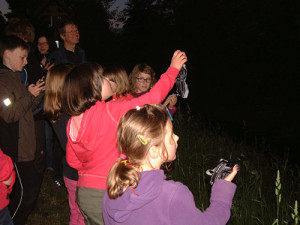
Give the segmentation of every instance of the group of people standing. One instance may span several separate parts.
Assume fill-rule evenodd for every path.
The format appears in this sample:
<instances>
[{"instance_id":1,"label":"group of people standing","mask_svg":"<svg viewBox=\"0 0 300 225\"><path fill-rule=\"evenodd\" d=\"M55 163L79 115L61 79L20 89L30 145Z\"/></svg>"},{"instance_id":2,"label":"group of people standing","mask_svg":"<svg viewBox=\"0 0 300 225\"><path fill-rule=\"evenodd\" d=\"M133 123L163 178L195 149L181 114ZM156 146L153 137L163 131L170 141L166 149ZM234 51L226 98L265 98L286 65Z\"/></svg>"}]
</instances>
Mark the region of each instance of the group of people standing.
<instances>
[{"instance_id":1,"label":"group of people standing","mask_svg":"<svg viewBox=\"0 0 300 225\"><path fill-rule=\"evenodd\" d=\"M111 66L103 67L97 63L87 62L84 50L79 47L79 28L71 21L62 22L58 30L62 43L52 49L48 36L40 35L37 40L38 54L34 55L27 45L35 39L27 33L33 26L25 20L18 20L10 24L6 31L7 36L1 40L0 51L3 64L0 69L0 96L1 100L0 107L0 147L6 162L5 175L2 179L2 166L0 172L0 192L10 194L10 204L0 205L0 223L7 224L24 225L36 202L42 181L45 163L41 160L46 149L46 170L56 170L51 162L52 143L64 152L62 167L63 180L54 179L60 185L64 184L68 192L70 211L70 224L142 224L184 224L213 224L217 221L224 225L229 219L231 203L236 188L232 181L237 172L236 167L226 179L218 181L213 187L213 201L210 208L204 213L197 209L189 191L184 185L166 180L161 165L175 160L178 137L173 131L171 120L176 110L177 97L173 95L167 96L174 84L179 71L187 60L185 53L178 50L173 53L170 66L157 82L153 68L146 64L139 64L135 66L129 76L121 66ZM187 206L178 208L179 203ZM220 213L216 217L211 212ZM162 104L144 106L146 104ZM56 142L51 138L55 136Z\"/></svg>"}]
</instances>

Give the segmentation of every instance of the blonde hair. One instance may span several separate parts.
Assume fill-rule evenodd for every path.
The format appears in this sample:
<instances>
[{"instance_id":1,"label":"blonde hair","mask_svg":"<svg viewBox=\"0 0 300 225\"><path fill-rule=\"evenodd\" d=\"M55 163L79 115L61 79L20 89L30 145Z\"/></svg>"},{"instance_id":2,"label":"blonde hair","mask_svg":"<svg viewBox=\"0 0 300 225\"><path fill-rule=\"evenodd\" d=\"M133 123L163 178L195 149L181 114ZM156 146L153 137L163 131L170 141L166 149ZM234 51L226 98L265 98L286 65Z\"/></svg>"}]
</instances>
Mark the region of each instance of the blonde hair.
<instances>
[{"instance_id":1,"label":"blonde hair","mask_svg":"<svg viewBox=\"0 0 300 225\"><path fill-rule=\"evenodd\" d=\"M65 79L67 75L74 67L72 64L60 64L53 67L48 71L45 83L46 84L44 106L44 112L45 116L49 119L50 122L55 123L59 119L59 115L61 111L62 105L62 92Z\"/></svg>"},{"instance_id":2,"label":"blonde hair","mask_svg":"<svg viewBox=\"0 0 300 225\"><path fill-rule=\"evenodd\" d=\"M129 93L130 89L130 86L128 76L126 70L124 69L120 66L111 66L104 69L104 76L108 78L111 81L115 83L116 83L117 88L116 91L116 95L117 97L124 96Z\"/></svg>"},{"instance_id":3,"label":"blonde hair","mask_svg":"<svg viewBox=\"0 0 300 225\"><path fill-rule=\"evenodd\" d=\"M131 91L132 94L136 94L137 92L137 87L136 82L137 82L136 78L138 77L140 73L144 73L150 75L152 80L151 81L150 87L151 89L156 82L155 72L152 67L146 64L137 64L133 69L129 76L129 79Z\"/></svg>"},{"instance_id":4,"label":"blonde hair","mask_svg":"<svg viewBox=\"0 0 300 225\"><path fill-rule=\"evenodd\" d=\"M165 162L168 160L168 154L164 143L167 121L171 122L161 105L146 105L137 110L138 109L133 109L127 112L122 118L118 126L117 138L117 142L120 153L121 153L127 156L127 161L122 163L122 158L118 162L114 164L110 171L107 182L107 190L110 199L115 199L123 195L127 188L133 189L137 187L140 179L141 164L146 158L147 153L152 146L157 146L162 147L163 151L161 156ZM148 142L143 144L138 137L139 135Z\"/></svg>"}]
</instances>

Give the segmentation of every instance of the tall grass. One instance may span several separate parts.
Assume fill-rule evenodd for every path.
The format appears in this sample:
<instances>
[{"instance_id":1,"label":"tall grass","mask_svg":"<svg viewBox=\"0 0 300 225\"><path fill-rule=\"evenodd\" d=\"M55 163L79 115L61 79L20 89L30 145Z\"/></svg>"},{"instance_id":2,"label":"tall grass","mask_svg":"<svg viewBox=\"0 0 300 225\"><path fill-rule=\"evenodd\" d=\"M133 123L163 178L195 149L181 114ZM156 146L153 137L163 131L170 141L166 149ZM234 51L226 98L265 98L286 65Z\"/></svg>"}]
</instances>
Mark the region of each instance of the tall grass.
<instances>
[{"instance_id":1,"label":"tall grass","mask_svg":"<svg viewBox=\"0 0 300 225\"><path fill-rule=\"evenodd\" d=\"M178 112L173 123L175 133L179 134L179 146L177 152L177 159L174 163L174 169L167 178L179 181L188 186L193 193L197 207L203 211L209 206L209 202L211 186L209 184L210 177L205 174L206 170L214 168L217 165L220 158L229 159L239 164L240 170L234 181L237 185L237 189L232 208L232 216L227 224L261 224L271 224L277 219L279 224L295 224L296 220L291 217L296 213L294 205L296 200L299 200L300 175L298 165L291 165L288 158L280 157L274 154L268 149L258 149L247 145L242 142L237 143L225 133L220 126L210 124L199 118L188 113L182 113ZM278 195L275 194L275 180L278 180L277 171L280 171L280 190L276 188ZM280 195L280 205L279 202L279 193Z\"/></svg>"}]
</instances>

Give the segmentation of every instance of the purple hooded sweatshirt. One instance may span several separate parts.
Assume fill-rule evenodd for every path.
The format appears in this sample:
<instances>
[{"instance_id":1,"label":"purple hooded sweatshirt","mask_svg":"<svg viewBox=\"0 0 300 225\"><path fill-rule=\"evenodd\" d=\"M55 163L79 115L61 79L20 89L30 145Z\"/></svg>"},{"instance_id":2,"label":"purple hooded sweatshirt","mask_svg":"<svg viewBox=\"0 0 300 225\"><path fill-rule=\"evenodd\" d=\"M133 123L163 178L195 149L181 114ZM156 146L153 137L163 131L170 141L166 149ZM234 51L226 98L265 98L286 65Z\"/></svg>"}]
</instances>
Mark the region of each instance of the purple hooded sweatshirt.
<instances>
[{"instance_id":1,"label":"purple hooded sweatshirt","mask_svg":"<svg viewBox=\"0 0 300 225\"><path fill-rule=\"evenodd\" d=\"M123 195L114 200L109 198L106 191L103 202L103 217L106 225L120 224L137 225L163 225L221 225L226 224L230 217L230 211L234 194L236 189L236 185L230 182L223 180L217 180L213 186L210 201L211 203L205 212L201 212L195 205L194 199L192 194L186 186L179 182L169 181L165 180L165 176L163 170L153 170L141 172L141 179L136 189L134 189L135 194L128 188Z\"/></svg>"}]
</instances>

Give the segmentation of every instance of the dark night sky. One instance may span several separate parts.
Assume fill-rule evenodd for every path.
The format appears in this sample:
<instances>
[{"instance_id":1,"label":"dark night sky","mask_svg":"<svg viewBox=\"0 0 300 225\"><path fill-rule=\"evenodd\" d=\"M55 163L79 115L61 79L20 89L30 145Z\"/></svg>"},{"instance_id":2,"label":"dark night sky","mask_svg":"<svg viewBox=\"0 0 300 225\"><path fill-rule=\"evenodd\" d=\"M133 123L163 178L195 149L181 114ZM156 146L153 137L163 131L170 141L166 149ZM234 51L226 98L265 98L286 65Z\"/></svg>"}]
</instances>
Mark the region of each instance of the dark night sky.
<instances>
[{"instance_id":1,"label":"dark night sky","mask_svg":"<svg viewBox=\"0 0 300 225\"><path fill-rule=\"evenodd\" d=\"M190 90L189 103L193 110L208 119L223 123L225 127L232 135L241 136L245 133L253 140L256 135L261 141L264 137L269 144L279 152L290 150L296 155L300 145L299 117L300 113L300 70L299 65L300 55L300 17L297 12L299 7L296 1L285 2L273 1L267 1L263 3L259 1L237 1L223 2L211 1L213 8L208 0L207 9L189 9L190 14L188 19L185 15L178 19L182 26L179 31L183 38L172 37L173 44L169 44L168 52L163 52L165 59L155 62L155 56L150 54L148 63L154 67L158 73L162 72L169 61L170 49L181 48L187 52L189 59L187 64L188 74L188 82ZM163 46L165 42L160 42L163 38L161 32L155 32L151 44L142 42L143 36L138 33L134 34L141 40L140 45L146 49L153 44L154 52L161 50L156 46ZM121 61L129 67L138 62L133 60L147 60L147 55L139 54L133 55L136 46L133 45L122 51L128 50L133 56L127 55ZM118 6L122 9L126 0L117 0L114 6ZM199 21L195 26L190 27L190 21ZM2 9L4 1L0 0L0 8L3 13ZM84 39L83 34L80 45L84 45ZM118 49L113 50L118 54ZM207 1L202 1L204 5Z\"/></svg>"}]
</instances>

